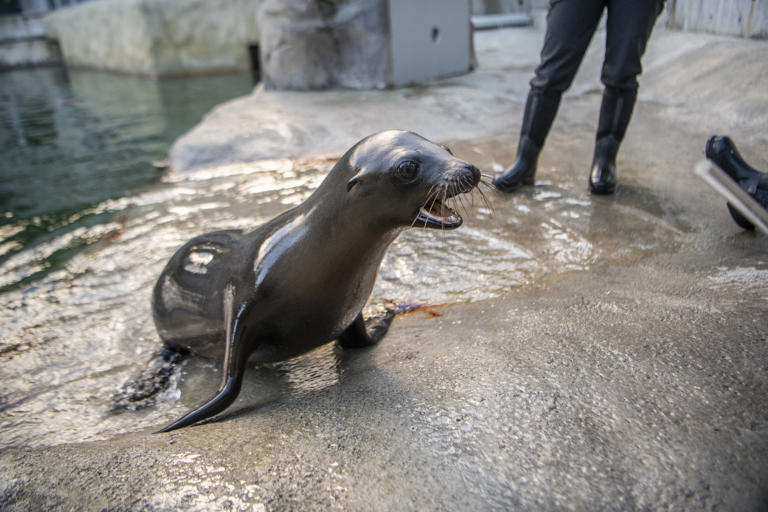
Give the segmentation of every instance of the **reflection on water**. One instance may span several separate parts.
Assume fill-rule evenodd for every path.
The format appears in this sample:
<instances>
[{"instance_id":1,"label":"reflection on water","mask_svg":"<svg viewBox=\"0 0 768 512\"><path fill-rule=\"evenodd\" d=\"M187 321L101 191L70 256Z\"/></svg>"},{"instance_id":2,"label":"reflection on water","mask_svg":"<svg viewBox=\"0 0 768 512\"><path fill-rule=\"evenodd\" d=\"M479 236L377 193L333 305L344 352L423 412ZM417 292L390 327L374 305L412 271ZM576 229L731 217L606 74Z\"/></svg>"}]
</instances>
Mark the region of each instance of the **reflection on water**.
<instances>
[{"instance_id":1,"label":"reflection on water","mask_svg":"<svg viewBox=\"0 0 768 512\"><path fill-rule=\"evenodd\" d=\"M172 141L199 121L203 114L218 103L250 91L252 84L249 76L226 76L157 81L98 72L39 69L0 73L0 151L3 155L0 180L0 291L25 284L61 267L83 248L115 235L115 218L99 206L103 201L133 194L158 178L158 172L150 163L164 158Z\"/></svg>"},{"instance_id":2,"label":"reflection on water","mask_svg":"<svg viewBox=\"0 0 768 512\"><path fill-rule=\"evenodd\" d=\"M113 391L140 371L160 344L151 319L150 291L165 262L178 246L201 232L227 228L252 228L308 197L333 165L333 161L307 162L277 160L235 165L183 175L171 174L144 190L121 198L103 200L89 207L83 215L102 220L55 232L31 246L14 251L3 263L3 285L18 282L42 259L71 243L72 237L94 241L86 251L74 254L64 263L29 284L6 287L0 319L0 369L4 386L0 396L0 445L43 445L108 437L117 432L155 428L209 397L218 383L218 363L192 358L184 365L179 385L154 407L117 414L111 413ZM385 258L373 293L374 298L437 304L478 300L500 295L516 288L610 260L638 258L654 250L672 248L684 241L682 228L644 190L625 185L622 202L591 197L582 191L565 190L551 183L539 183L536 187L511 196L492 196L493 213L477 196L462 228L450 232L416 229L405 232L394 244ZM339 383L340 371L337 354L330 345L291 362L249 369L245 387L234 409L259 406L286 392L307 392Z\"/></svg>"}]
</instances>

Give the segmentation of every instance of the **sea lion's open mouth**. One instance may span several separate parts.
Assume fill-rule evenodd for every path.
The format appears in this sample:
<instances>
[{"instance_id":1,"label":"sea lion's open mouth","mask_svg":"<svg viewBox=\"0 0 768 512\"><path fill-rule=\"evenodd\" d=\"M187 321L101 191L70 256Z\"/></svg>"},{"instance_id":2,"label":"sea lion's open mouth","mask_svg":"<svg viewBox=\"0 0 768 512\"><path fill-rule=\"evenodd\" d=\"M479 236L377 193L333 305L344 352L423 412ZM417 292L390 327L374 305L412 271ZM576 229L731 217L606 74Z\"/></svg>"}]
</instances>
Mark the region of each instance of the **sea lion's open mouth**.
<instances>
[{"instance_id":1,"label":"sea lion's open mouth","mask_svg":"<svg viewBox=\"0 0 768 512\"><path fill-rule=\"evenodd\" d=\"M459 214L450 208L440 198L436 198L429 202L425 206L421 207L414 223L415 226L420 226L441 229L456 229L462 225L463 220Z\"/></svg>"},{"instance_id":2,"label":"sea lion's open mouth","mask_svg":"<svg viewBox=\"0 0 768 512\"><path fill-rule=\"evenodd\" d=\"M453 171L451 177L442 183L431 189L424 204L420 209L412 225L418 227L441 229L455 229L461 226L463 222L462 217L446 204L447 200L472 191L480 181L481 172L469 163L460 169Z\"/></svg>"}]
</instances>

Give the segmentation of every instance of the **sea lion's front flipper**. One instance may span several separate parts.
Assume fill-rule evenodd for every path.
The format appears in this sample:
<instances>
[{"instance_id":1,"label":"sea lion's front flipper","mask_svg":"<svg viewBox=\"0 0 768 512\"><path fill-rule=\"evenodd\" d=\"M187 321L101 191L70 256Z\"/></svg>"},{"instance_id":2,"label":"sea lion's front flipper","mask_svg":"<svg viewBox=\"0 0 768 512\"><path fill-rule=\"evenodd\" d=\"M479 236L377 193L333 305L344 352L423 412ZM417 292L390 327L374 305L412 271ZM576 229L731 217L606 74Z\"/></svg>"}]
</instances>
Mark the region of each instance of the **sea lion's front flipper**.
<instances>
[{"instance_id":1,"label":"sea lion's front flipper","mask_svg":"<svg viewBox=\"0 0 768 512\"><path fill-rule=\"evenodd\" d=\"M224 360L222 381L216 395L205 404L185 415L171 424L160 430L156 433L167 432L193 424L204 419L212 417L225 409L234 402L241 388L246 362L249 355L246 344L241 341L242 329L238 328L244 310L242 307L236 314L234 297L235 293L234 285L230 284L225 289L223 304L224 310L224 320L226 328L226 347Z\"/></svg>"},{"instance_id":2,"label":"sea lion's front flipper","mask_svg":"<svg viewBox=\"0 0 768 512\"><path fill-rule=\"evenodd\" d=\"M359 313L354 321L338 338L339 343L344 349L353 348L359 348L371 346L377 344L384 336L387 332L395 315L395 311L391 309L387 309L384 314L369 320L369 328L367 329L362 313Z\"/></svg>"}]
</instances>

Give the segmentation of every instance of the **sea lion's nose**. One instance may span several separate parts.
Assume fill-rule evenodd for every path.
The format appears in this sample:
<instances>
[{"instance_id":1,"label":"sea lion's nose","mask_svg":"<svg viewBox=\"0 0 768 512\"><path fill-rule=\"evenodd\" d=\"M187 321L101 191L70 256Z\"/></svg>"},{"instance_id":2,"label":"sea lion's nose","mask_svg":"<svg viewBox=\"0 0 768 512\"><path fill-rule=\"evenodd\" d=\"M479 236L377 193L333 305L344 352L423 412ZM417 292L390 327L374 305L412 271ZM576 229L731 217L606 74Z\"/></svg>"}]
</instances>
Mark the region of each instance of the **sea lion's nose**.
<instances>
[{"instance_id":1,"label":"sea lion's nose","mask_svg":"<svg viewBox=\"0 0 768 512\"><path fill-rule=\"evenodd\" d=\"M471 177L471 182L473 186L478 184L481 178L481 174L480 170L471 164L467 163L464 168L465 175Z\"/></svg>"}]
</instances>

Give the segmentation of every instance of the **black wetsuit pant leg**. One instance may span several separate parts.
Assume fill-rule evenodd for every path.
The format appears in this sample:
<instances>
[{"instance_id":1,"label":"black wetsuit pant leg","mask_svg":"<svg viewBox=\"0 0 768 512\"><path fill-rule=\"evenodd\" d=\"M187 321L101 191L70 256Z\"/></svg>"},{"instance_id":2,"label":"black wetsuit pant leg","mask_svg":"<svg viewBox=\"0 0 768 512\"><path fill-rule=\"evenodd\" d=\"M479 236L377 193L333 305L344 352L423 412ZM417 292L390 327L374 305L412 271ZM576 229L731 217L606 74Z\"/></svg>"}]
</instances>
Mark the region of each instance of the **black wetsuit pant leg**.
<instances>
[{"instance_id":1,"label":"black wetsuit pant leg","mask_svg":"<svg viewBox=\"0 0 768 512\"><path fill-rule=\"evenodd\" d=\"M530 84L533 90L550 95L559 95L570 87L598 25L604 9L608 10L606 25L606 52L600 80L607 86L622 89L637 89L636 77L642 70L641 59L656 19L664 4L664 0L551 0L547 18L547 29L541 53L541 61Z\"/></svg>"},{"instance_id":2,"label":"black wetsuit pant leg","mask_svg":"<svg viewBox=\"0 0 768 512\"><path fill-rule=\"evenodd\" d=\"M608 0L607 5L606 36L606 51L601 76L601 82L607 87L611 87L622 90L636 90L638 86L637 77L642 71L641 60L657 18L664 6L664 0Z\"/></svg>"}]
</instances>

